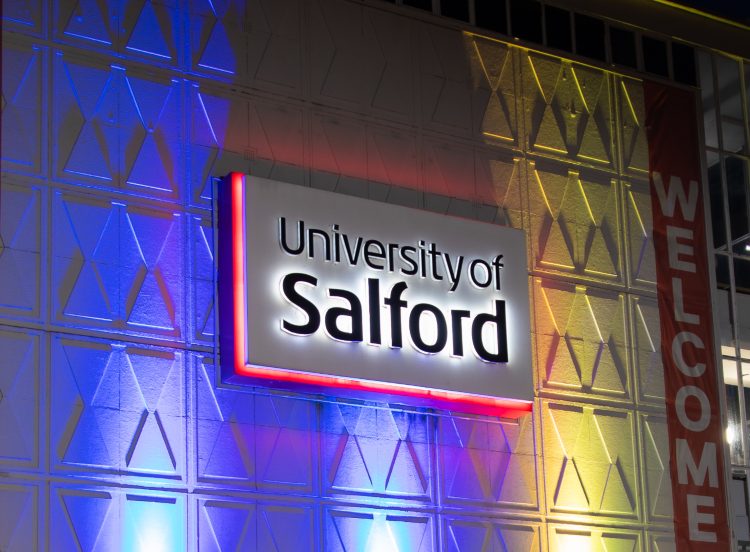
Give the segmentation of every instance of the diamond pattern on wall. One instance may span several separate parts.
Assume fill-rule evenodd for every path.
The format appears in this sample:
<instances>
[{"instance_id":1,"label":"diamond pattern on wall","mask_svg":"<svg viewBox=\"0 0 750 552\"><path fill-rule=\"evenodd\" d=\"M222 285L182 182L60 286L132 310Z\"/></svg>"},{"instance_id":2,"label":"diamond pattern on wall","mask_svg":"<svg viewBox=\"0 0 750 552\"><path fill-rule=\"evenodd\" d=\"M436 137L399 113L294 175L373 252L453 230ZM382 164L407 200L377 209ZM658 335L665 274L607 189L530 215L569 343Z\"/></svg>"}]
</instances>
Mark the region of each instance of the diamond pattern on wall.
<instances>
[{"instance_id":1,"label":"diamond pattern on wall","mask_svg":"<svg viewBox=\"0 0 750 552\"><path fill-rule=\"evenodd\" d=\"M37 550L39 548L38 537L39 514L38 507L38 488L24 485L12 485L0 479L0 510L3 514L0 518L0 550L9 551Z\"/></svg>"},{"instance_id":2,"label":"diamond pattern on wall","mask_svg":"<svg viewBox=\"0 0 750 552\"><path fill-rule=\"evenodd\" d=\"M63 178L71 178L104 187L125 187L145 196L175 199L178 195L180 150L179 143L181 128L178 108L179 82L164 80L158 82L127 74L121 66L97 67L57 53L54 66L55 88L55 131L57 174Z\"/></svg>"},{"instance_id":3,"label":"diamond pattern on wall","mask_svg":"<svg viewBox=\"0 0 750 552\"><path fill-rule=\"evenodd\" d=\"M278 87L289 90L299 91L303 79L302 58L303 54L300 33L301 15L304 3L297 0L282 2L271 0L257 0L250 5L252 15L247 34L248 76L255 84Z\"/></svg>"},{"instance_id":4,"label":"diamond pattern on wall","mask_svg":"<svg viewBox=\"0 0 750 552\"><path fill-rule=\"evenodd\" d=\"M312 509L306 506L237 502L231 502L223 500L198 499L198 522L199 550L204 551L262 550L276 552L314 550L314 530Z\"/></svg>"},{"instance_id":5,"label":"diamond pattern on wall","mask_svg":"<svg viewBox=\"0 0 750 552\"><path fill-rule=\"evenodd\" d=\"M38 335L29 331L17 331L9 329L0 329L0 350L3 358L0 373L0 463L33 467L38 464L39 404L39 368L40 356Z\"/></svg>"},{"instance_id":6,"label":"diamond pattern on wall","mask_svg":"<svg viewBox=\"0 0 750 552\"><path fill-rule=\"evenodd\" d=\"M523 525L495 520L486 520L466 519L450 517L445 519L444 537L446 544L444 549L449 552L466 552L470 551L493 552L541 552L541 539L539 533L539 527L532 525Z\"/></svg>"},{"instance_id":7,"label":"diamond pattern on wall","mask_svg":"<svg viewBox=\"0 0 750 552\"><path fill-rule=\"evenodd\" d=\"M660 343L661 337L659 319L658 305L655 299L646 297L631 296L631 316L633 327L633 337L634 343L633 354L637 376L639 400L663 406L664 402L664 376Z\"/></svg>"},{"instance_id":8,"label":"diamond pattern on wall","mask_svg":"<svg viewBox=\"0 0 750 552\"><path fill-rule=\"evenodd\" d=\"M184 470L185 423L184 418L184 374L182 354L95 341L83 341L58 338L52 344L52 409L60 415L51 420L51 441L55 466L59 469L100 469L163 475L175 478L182 477Z\"/></svg>"},{"instance_id":9,"label":"diamond pattern on wall","mask_svg":"<svg viewBox=\"0 0 750 552\"><path fill-rule=\"evenodd\" d=\"M131 76L127 80L127 91L136 110L134 114L128 111L128 121L120 111L120 120L122 132L120 140L125 146L122 161L126 185L146 195L162 195L176 199L180 192L181 171L180 167L180 140L181 126L178 107L179 85L177 80L167 83L159 83Z\"/></svg>"},{"instance_id":10,"label":"diamond pattern on wall","mask_svg":"<svg viewBox=\"0 0 750 552\"><path fill-rule=\"evenodd\" d=\"M514 87L514 50L504 43L477 36L471 35L470 40L474 50L472 59L472 71L474 75L475 87L486 91L487 96L486 103L480 126L482 135L486 138L497 139L516 144L518 136L518 126L516 114L516 103Z\"/></svg>"},{"instance_id":11,"label":"diamond pattern on wall","mask_svg":"<svg viewBox=\"0 0 750 552\"><path fill-rule=\"evenodd\" d=\"M556 404L544 401L543 406L543 442L547 496L547 507L550 512L573 512L616 517L639 518L640 512L636 474L636 454L633 418L631 412L566 404ZM562 547L562 551L574 548Z\"/></svg>"},{"instance_id":12,"label":"diamond pattern on wall","mask_svg":"<svg viewBox=\"0 0 750 552\"><path fill-rule=\"evenodd\" d=\"M549 552L566 552L576 550L586 550L606 552L640 552L646 549L639 532L632 531L604 529L581 526L565 525L567 526L550 526L549 531Z\"/></svg>"},{"instance_id":13,"label":"diamond pattern on wall","mask_svg":"<svg viewBox=\"0 0 750 552\"><path fill-rule=\"evenodd\" d=\"M626 346L625 297L619 293L561 283L551 279L534 278L533 282L534 290L534 309L537 361L540 372L540 384L546 389L570 393L599 394L626 399L631 396L631 379L628 364L628 350Z\"/></svg>"},{"instance_id":14,"label":"diamond pattern on wall","mask_svg":"<svg viewBox=\"0 0 750 552\"><path fill-rule=\"evenodd\" d=\"M536 265L540 269L569 272L601 279L621 279L621 269L619 233L620 228L617 184L615 180L592 172L575 170L556 163L529 161L528 168L532 248Z\"/></svg>"},{"instance_id":15,"label":"diamond pattern on wall","mask_svg":"<svg viewBox=\"0 0 750 552\"><path fill-rule=\"evenodd\" d=\"M420 27L415 36L419 64L421 119L428 128L456 136L470 136L474 129L474 112L473 89L470 63L467 59L465 39L459 34L440 27ZM486 101L482 101L477 112L485 109Z\"/></svg>"},{"instance_id":16,"label":"diamond pattern on wall","mask_svg":"<svg viewBox=\"0 0 750 552\"><path fill-rule=\"evenodd\" d=\"M673 534L648 533L647 538L651 546L650 550L653 552L676 552L676 546Z\"/></svg>"},{"instance_id":17,"label":"diamond pattern on wall","mask_svg":"<svg viewBox=\"0 0 750 552\"><path fill-rule=\"evenodd\" d=\"M49 524L50 540L58 550L90 550L96 552L103 552L111 550L186 550L185 528L187 517L184 497L160 492L124 492L120 489L94 488L70 488L53 485L50 491Z\"/></svg>"},{"instance_id":18,"label":"diamond pattern on wall","mask_svg":"<svg viewBox=\"0 0 750 552\"><path fill-rule=\"evenodd\" d=\"M125 262L121 268L123 276L122 282L129 285L121 287L121 292L126 292L123 303L124 310L122 314L129 327L143 328L147 331L155 331L176 336L181 334L178 306L182 294L183 258L185 232L182 227L182 216L174 213L160 212L130 206L121 210L122 217L120 258Z\"/></svg>"},{"instance_id":19,"label":"diamond pattern on wall","mask_svg":"<svg viewBox=\"0 0 750 552\"><path fill-rule=\"evenodd\" d=\"M423 144L424 152L423 168L425 187L427 191L447 196L488 203L494 200L494 190L488 186L483 189L477 189L474 169L475 161L474 153L471 149L459 147L454 144L427 141ZM485 184L490 183L485 180Z\"/></svg>"},{"instance_id":20,"label":"diamond pattern on wall","mask_svg":"<svg viewBox=\"0 0 750 552\"><path fill-rule=\"evenodd\" d=\"M196 421L197 459L198 480L218 480L224 484L254 485L256 471L254 426L255 414L255 394L215 386L217 375L212 364L207 359L203 362L195 361L197 370L195 395L197 404Z\"/></svg>"},{"instance_id":21,"label":"diamond pattern on wall","mask_svg":"<svg viewBox=\"0 0 750 552\"><path fill-rule=\"evenodd\" d=\"M621 77L615 78L620 121L620 128L622 148L622 165L623 171L644 173L648 172L648 145L644 126L645 120L645 111L643 85L642 81Z\"/></svg>"},{"instance_id":22,"label":"diamond pattern on wall","mask_svg":"<svg viewBox=\"0 0 750 552\"><path fill-rule=\"evenodd\" d=\"M526 223L524 215L527 201L525 193L525 186L521 185L521 178L522 166L519 158L498 152L493 155L488 153L480 152L477 159L477 181L480 188L487 186L493 188L493 196L489 203L498 206L499 214L497 223L515 228L524 229ZM484 180L489 181L483 185Z\"/></svg>"},{"instance_id":23,"label":"diamond pattern on wall","mask_svg":"<svg viewBox=\"0 0 750 552\"><path fill-rule=\"evenodd\" d=\"M624 201L629 263L629 277L632 285L653 290L656 284L656 267L652 233L652 216L650 191L648 182L634 179L624 185L625 196Z\"/></svg>"},{"instance_id":24,"label":"diamond pattern on wall","mask_svg":"<svg viewBox=\"0 0 750 552\"><path fill-rule=\"evenodd\" d=\"M537 53L522 54L522 83L528 129L528 147L532 150L551 153L583 161L613 166L614 137L611 129L613 121L610 102L610 81L606 72Z\"/></svg>"},{"instance_id":25,"label":"diamond pattern on wall","mask_svg":"<svg viewBox=\"0 0 750 552\"><path fill-rule=\"evenodd\" d=\"M312 428L316 425L315 406L312 402L296 399L258 395L245 391L216 388L214 366L204 362L198 366L197 397L198 478L203 481L220 482L224 485L251 486L264 489L284 489L296 492L310 492L314 484Z\"/></svg>"},{"instance_id":26,"label":"diamond pattern on wall","mask_svg":"<svg viewBox=\"0 0 750 552\"><path fill-rule=\"evenodd\" d=\"M219 2L208 0L191 0L188 5L190 19L191 47L191 62L194 69L214 71L227 76L246 72L244 55L247 50L247 43L244 35L247 22L247 14L248 4L240 0L231 0Z\"/></svg>"},{"instance_id":27,"label":"diamond pattern on wall","mask_svg":"<svg viewBox=\"0 0 750 552\"><path fill-rule=\"evenodd\" d=\"M429 188L436 192L445 186L441 175L437 175L440 181L434 182L421 171L417 145L415 137L399 129L355 122L336 116L314 113L311 117L312 144L310 165L313 170L310 179L312 185L319 188L353 194L380 200L388 200L389 194L383 191L386 184L418 190ZM468 173L462 174L461 181L474 185L470 176L474 169L468 166ZM472 161L468 159L469 166Z\"/></svg>"},{"instance_id":28,"label":"diamond pattern on wall","mask_svg":"<svg viewBox=\"0 0 750 552\"><path fill-rule=\"evenodd\" d=\"M362 179L367 178L368 165L367 156L368 144L365 125L317 114L313 114L311 120L313 137L312 144L312 165L318 171L329 173L338 180L342 177L354 177Z\"/></svg>"},{"instance_id":29,"label":"diamond pattern on wall","mask_svg":"<svg viewBox=\"0 0 750 552\"><path fill-rule=\"evenodd\" d=\"M54 229L52 243L53 302L56 319L67 324L114 328L136 332L176 337L181 335L184 233L181 215L113 202L107 202L87 196L56 193L53 200L52 224Z\"/></svg>"},{"instance_id":30,"label":"diamond pattern on wall","mask_svg":"<svg viewBox=\"0 0 750 552\"><path fill-rule=\"evenodd\" d=\"M152 60L162 62L167 61L177 64L177 29L178 12L174 2L165 2L157 0L131 0L120 2L109 0L58 0L55 7L55 34L57 38L66 41L82 41L98 48L113 48L124 54L145 55Z\"/></svg>"},{"instance_id":31,"label":"diamond pattern on wall","mask_svg":"<svg viewBox=\"0 0 750 552\"><path fill-rule=\"evenodd\" d=\"M324 511L323 529L324 549L331 552L377 552L386 551L397 552L426 552L434 550L433 519L429 514L422 515L360 508L356 509L328 509Z\"/></svg>"},{"instance_id":32,"label":"diamond pattern on wall","mask_svg":"<svg viewBox=\"0 0 750 552\"><path fill-rule=\"evenodd\" d=\"M369 126L367 137L367 175L370 180L401 187L406 187L414 189L423 189L422 175L419 166L417 139L411 133L392 128Z\"/></svg>"},{"instance_id":33,"label":"diamond pattern on wall","mask_svg":"<svg viewBox=\"0 0 750 552\"><path fill-rule=\"evenodd\" d=\"M493 420L471 419L458 416L441 416L438 420L438 429L441 487L444 501L456 504L468 501L514 508L535 509L538 504L536 459L534 453L534 432L532 415L527 415L514 422L501 422Z\"/></svg>"},{"instance_id":34,"label":"diamond pattern on wall","mask_svg":"<svg viewBox=\"0 0 750 552\"><path fill-rule=\"evenodd\" d=\"M118 129L119 115L119 105L122 95L118 92L124 85L124 71L118 68L96 67L68 61L61 53L57 53L54 62L54 95L56 100L53 106L55 130L54 143L58 175L78 177L96 182L100 185L117 185L119 178L119 168L120 158Z\"/></svg>"},{"instance_id":35,"label":"diamond pattern on wall","mask_svg":"<svg viewBox=\"0 0 750 552\"><path fill-rule=\"evenodd\" d=\"M42 23L45 3L40 0L24 0L26 1L4 2L2 13L3 27L14 27L21 32L39 34L42 30Z\"/></svg>"},{"instance_id":36,"label":"diamond pattern on wall","mask_svg":"<svg viewBox=\"0 0 750 552\"><path fill-rule=\"evenodd\" d=\"M42 147L43 140L42 119L44 113L43 74L46 50L36 45L12 41L4 35L2 49L2 93L0 100L2 111L2 135L13 139L3 139L2 144L1 157L4 169L9 168L30 173L41 173L43 164ZM7 16L4 8L3 15Z\"/></svg>"},{"instance_id":37,"label":"diamond pattern on wall","mask_svg":"<svg viewBox=\"0 0 750 552\"><path fill-rule=\"evenodd\" d=\"M669 466L669 441L666 420L663 416L642 414L639 419L640 424L644 469L644 479L646 512L649 519L653 521L671 523L673 518L672 490Z\"/></svg>"},{"instance_id":38,"label":"diamond pattern on wall","mask_svg":"<svg viewBox=\"0 0 750 552\"><path fill-rule=\"evenodd\" d=\"M29 184L16 184L4 181L0 189L0 313L9 317L40 318L40 281L43 277L41 251L43 235L42 216L42 201L45 196L39 187Z\"/></svg>"},{"instance_id":39,"label":"diamond pattern on wall","mask_svg":"<svg viewBox=\"0 0 750 552\"><path fill-rule=\"evenodd\" d=\"M105 201L81 197L65 196L58 193L53 198L52 274L55 291L52 296L58 316L71 316L81 319L102 322L114 322L120 315L120 276L117 264L119 260L119 207Z\"/></svg>"},{"instance_id":40,"label":"diamond pattern on wall","mask_svg":"<svg viewBox=\"0 0 750 552\"><path fill-rule=\"evenodd\" d=\"M56 489L50 499L50 530L51 540L63 549L103 551L117 546L118 521L117 517L117 497L110 492L79 490Z\"/></svg>"},{"instance_id":41,"label":"diamond pattern on wall","mask_svg":"<svg viewBox=\"0 0 750 552\"><path fill-rule=\"evenodd\" d=\"M403 54L411 50L411 26L407 19L391 14L338 0L310 2L311 64L311 84L313 96L329 104L338 104L366 111L377 110L389 117L401 119L412 116L414 99L411 56Z\"/></svg>"},{"instance_id":42,"label":"diamond pattern on wall","mask_svg":"<svg viewBox=\"0 0 750 552\"><path fill-rule=\"evenodd\" d=\"M278 103L254 102L250 104L246 99L226 97L226 92L215 93L210 89L203 89L192 83L190 90L190 114L189 118L190 140L190 178L191 198L194 203L208 206L211 195L210 179L220 177L232 171L250 171L251 160L275 163L280 167L286 165L303 167L305 147L303 143L303 113L299 108ZM278 176L283 180L287 171L281 169Z\"/></svg>"},{"instance_id":43,"label":"diamond pattern on wall","mask_svg":"<svg viewBox=\"0 0 750 552\"><path fill-rule=\"evenodd\" d=\"M278 103L254 102L250 105L249 120L245 131L249 133L249 145L253 153L259 158L295 165L304 165L305 142L303 138L304 119L302 110L295 106Z\"/></svg>"},{"instance_id":44,"label":"diamond pattern on wall","mask_svg":"<svg viewBox=\"0 0 750 552\"><path fill-rule=\"evenodd\" d=\"M192 317L193 339L197 342L212 344L216 333L215 326L214 271L214 235L211 217L203 217L193 216L190 220L191 224L192 278L192 298L193 302Z\"/></svg>"},{"instance_id":45,"label":"diamond pattern on wall","mask_svg":"<svg viewBox=\"0 0 750 552\"><path fill-rule=\"evenodd\" d=\"M111 0L58 0L54 14L55 22L55 35L59 38L64 38L82 39L96 44L100 47L110 47L116 43L117 29L117 19L113 17L117 4Z\"/></svg>"},{"instance_id":46,"label":"diamond pattern on wall","mask_svg":"<svg viewBox=\"0 0 750 552\"><path fill-rule=\"evenodd\" d=\"M430 464L430 421L428 416L408 412L330 403L324 403L322 407L323 426L322 443L324 479L328 493L368 493L407 496L428 499L431 493L432 468Z\"/></svg>"},{"instance_id":47,"label":"diamond pattern on wall","mask_svg":"<svg viewBox=\"0 0 750 552\"><path fill-rule=\"evenodd\" d=\"M295 492L312 492L314 484L313 429L317 425L316 404L309 401L291 398L258 395L255 400L255 458L259 488L280 488L295 489Z\"/></svg>"},{"instance_id":48,"label":"diamond pattern on wall","mask_svg":"<svg viewBox=\"0 0 750 552\"><path fill-rule=\"evenodd\" d=\"M151 56L161 62L168 61L175 65L178 60L177 37L179 31L179 17L175 2L165 2L161 0L139 0L124 3L122 16L123 26L120 38L125 52Z\"/></svg>"},{"instance_id":49,"label":"diamond pattern on wall","mask_svg":"<svg viewBox=\"0 0 750 552\"><path fill-rule=\"evenodd\" d=\"M249 107L247 100L232 98L201 89L197 83L190 83L189 92L189 111L188 124L190 145L188 174L191 201L196 204L209 205L212 194L211 179L223 176L232 171L248 171L248 161L243 157L249 157L248 114Z\"/></svg>"}]
</instances>

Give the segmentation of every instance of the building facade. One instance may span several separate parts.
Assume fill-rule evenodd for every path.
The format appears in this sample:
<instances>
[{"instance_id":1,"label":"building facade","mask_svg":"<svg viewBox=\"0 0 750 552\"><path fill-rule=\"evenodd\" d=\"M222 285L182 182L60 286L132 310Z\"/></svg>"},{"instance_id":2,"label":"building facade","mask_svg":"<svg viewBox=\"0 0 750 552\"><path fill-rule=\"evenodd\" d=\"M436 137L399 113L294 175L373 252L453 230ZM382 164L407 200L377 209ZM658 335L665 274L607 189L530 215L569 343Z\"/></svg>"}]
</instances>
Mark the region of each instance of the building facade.
<instances>
[{"instance_id":1,"label":"building facade","mask_svg":"<svg viewBox=\"0 0 750 552\"><path fill-rule=\"evenodd\" d=\"M670 478L642 79L697 90L710 241L717 356L723 366L728 490L735 543L749 542L747 498L750 341L749 127L750 50L747 28L653 2L628 13L627 1L602 4L600 13L581 3L340 0L101 0L3 0L0 248L0 550L359 550L660 551L675 550ZM376 396L358 400L220 383L219 373L215 181L231 171L522 229L526 233L535 397L532 413L515 421L385 403Z\"/></svg>"}]
</instances>

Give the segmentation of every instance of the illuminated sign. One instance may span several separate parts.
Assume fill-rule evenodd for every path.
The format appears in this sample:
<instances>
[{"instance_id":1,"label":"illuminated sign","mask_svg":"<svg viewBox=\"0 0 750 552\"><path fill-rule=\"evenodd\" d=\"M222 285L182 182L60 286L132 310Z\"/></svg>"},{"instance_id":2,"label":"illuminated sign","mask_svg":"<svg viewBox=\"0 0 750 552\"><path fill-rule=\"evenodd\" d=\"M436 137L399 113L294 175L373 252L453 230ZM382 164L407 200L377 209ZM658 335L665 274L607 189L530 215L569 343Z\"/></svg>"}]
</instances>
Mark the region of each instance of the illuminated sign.
<instances>
[{"instance_id":1,"label":"illuminated sign","mask_svg":"<svg viewBox=\"0 0 750 552\"><path fill-rule=\"evenodd\" d=\"M274 380L274 385L337 394L377 392L387 400L431 405L456 410L516 416L531 409L532 385L528 285L525 238L521 231L233 173L221 183L219 212L220 334L222 373L225 381Z\"/></svg>"}]
</instances>

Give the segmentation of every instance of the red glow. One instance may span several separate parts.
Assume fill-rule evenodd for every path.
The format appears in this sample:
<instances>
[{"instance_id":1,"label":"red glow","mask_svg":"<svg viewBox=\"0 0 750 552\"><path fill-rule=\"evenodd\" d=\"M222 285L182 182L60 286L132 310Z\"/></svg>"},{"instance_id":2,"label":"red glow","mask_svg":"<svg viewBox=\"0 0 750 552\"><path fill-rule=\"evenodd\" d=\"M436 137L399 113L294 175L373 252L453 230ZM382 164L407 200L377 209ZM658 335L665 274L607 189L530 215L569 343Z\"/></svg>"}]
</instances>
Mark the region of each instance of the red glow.
<instances>
[{"instance_id":1,"label":"red glow","mask_svg":"<svg viewBox=\"0 0 750 552\"><path fill-rule=\"evenodd\" d=\"M245 364L245 333L246 329L245 296L245 274L244 253L245 244L243 222L244 188L244 174L235 172L231 174L232 216L233 251L232 260L233 275L234 319L234 364L236 373L240 373Z\"/></svg>"},{"instance_id":2,"label":"red glow","mask_svg":"<svg viewBox=\"0 0 750 552\"><path fill-rule=\"evenodd\" d=\"M441 390L429 389L401 384L380 382L320 374L294 371L276 368L248 365L245 348L246 322L245 274L244 195L244 174L235 172L230 175L232 205L231 209L233 286L234 352L234 373L241 376L278 381L307 386L330 389L345 389L360 392L374 392L415 398L432 405L451 410L464 411L489 415L514 418L532 410L532 403L528 401L506 399Z\"/></svg>"}]
</instances>

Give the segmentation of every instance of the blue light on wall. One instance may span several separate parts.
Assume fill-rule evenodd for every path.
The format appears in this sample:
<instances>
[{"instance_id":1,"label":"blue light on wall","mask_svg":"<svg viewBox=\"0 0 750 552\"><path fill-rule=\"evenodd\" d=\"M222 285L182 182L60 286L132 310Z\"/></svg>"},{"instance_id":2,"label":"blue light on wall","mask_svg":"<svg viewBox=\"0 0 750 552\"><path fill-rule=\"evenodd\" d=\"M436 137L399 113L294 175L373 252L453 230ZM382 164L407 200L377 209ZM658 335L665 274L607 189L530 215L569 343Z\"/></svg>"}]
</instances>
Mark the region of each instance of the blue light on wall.
<instances>
[{"instance_id":1,"label":"blue light on wall","mask_svg":"<svg viewBox=\"0 0 750 552\"><path fill-rule=\"evenodd\" d=\"M312 101L302 98L303 60L303 16L316 21L335 16L314 3L225 1L158 2L5 0L3 6L3 168L0 267L0 349L8 367L0 370L0 421L9 440L0 444L0 475L0 547L134 551L229 550L427 551L470 548L477 542L449 537L469 513L477 532L532 535L526 550L538 549L540 524L537 518L498 523L502 511L538 512L533 421L517 423L408 410L379 403L325 402L316 397L216 386L213 224L211 179L235 170L302 184L373 190L373 197L412 201L420 181L410 126L386 127L361 139L383 149L398 142L398 160L351 164L352 176L309 145L308 134L323 147L326 119L310 106L327 100L322 82ZM385 27L402 29L404 21L394 15ZM349 104L329 100L337 114ZM342 3L346 9L364 9L356 3ZM383 180L366 181L368 170ZM481 200L495 192L486 185Z\"/></svg>"}]
</instances>

